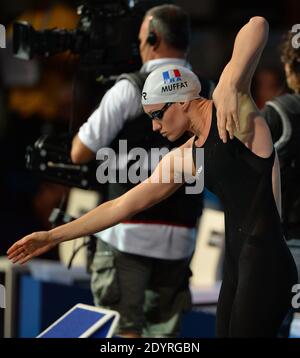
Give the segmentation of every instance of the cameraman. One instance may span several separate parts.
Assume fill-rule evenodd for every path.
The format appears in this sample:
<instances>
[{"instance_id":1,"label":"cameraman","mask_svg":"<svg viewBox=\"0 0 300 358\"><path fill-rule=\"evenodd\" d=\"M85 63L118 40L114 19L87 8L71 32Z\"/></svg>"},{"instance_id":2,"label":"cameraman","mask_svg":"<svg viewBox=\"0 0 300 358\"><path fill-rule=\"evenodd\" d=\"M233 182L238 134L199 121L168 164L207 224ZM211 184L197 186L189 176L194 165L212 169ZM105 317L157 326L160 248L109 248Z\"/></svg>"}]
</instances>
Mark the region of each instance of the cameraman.
<instances>
[{"instance_id":1,"label":"cameraman","mask_svg":"<svg viewBox=\"0 0 300 358\"><path fill-rule=\"evenodd\" d=\"M182 193L171 196L163 212L160 204L126 222L104 231L99 234L96 253L93 261L91 283L95 304L115 309L121 313L119 334L128 337L175 337L178 333L181 314L190 308L191 302L189 287L190 268L189 263L195 247L195 230L197 218L191 210L184 210L187 201L194 201L193 207L199 207L199 216L202 210L202 200L198 200L195 195L186 195ZM120 133L128 123L136 123L135 130L129 131L136 136L142 136L139 146L143 146L143 138L149 135L153 137L150 147L158 147L156 133L151 131L151 122L142 114L141 99L141 92L128 78L117 82L104 96L98 108L82 126L73 141L71 156L74 163L84 163L93 159L100 148L110 146L113 141L119 138ZM175 64L189 66L185 58L189 43L190 30L188 17L181 8L173 5L162 5L150 9L145 16L139 32L140 52L143 64L139 74L146 74L165 64ZM140 126L142 120L149 125L148 132L142 132ZM117 183L116 193L122 194L121 185ZM161 137L160 148L167 141ZM129 184L125 192L131 188Z\"/></svg>"}]
</instances>

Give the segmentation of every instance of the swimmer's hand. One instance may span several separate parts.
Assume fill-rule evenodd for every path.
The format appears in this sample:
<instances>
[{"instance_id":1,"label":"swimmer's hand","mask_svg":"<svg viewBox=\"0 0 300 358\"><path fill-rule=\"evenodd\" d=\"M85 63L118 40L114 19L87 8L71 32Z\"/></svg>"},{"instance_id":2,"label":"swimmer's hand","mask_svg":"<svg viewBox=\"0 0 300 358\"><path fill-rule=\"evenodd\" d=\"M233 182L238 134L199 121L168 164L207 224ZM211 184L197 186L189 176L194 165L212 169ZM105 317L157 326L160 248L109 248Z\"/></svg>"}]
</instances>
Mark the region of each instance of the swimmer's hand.
<instances>
[{"instance_id":1,"label":"swimmer's hand","mask_svg":"<svg viewBox=\"0 0 300 358\"><path fill-rule=\"evenodd\" d=\"M217 120L217 124L220 138L225 144L227 141L227 130L229 133L230 139L233 139L235 130L239 131L239 117L238 119L239 109L238 92L236 88L232 85L228 84L224 81L220 81L214 91L212 96L214 104L216 108Z\"/></svg>"},{"instance_id":2,"label":"swimmer's hand","mask_svg":"<svg viewBox=\"0 0 300 358\"><path fill-rule=\"evenodd\" d=\"M24 264L25 263L34 257L38 256L46 252L52 248L57 244L51 237L50 233L47 231L42 231L38 232L35 232L31 234L26 236L15 243L11 246L7 252L8 258L10 260L14 263Z\"/></svg>"}]
</instances>

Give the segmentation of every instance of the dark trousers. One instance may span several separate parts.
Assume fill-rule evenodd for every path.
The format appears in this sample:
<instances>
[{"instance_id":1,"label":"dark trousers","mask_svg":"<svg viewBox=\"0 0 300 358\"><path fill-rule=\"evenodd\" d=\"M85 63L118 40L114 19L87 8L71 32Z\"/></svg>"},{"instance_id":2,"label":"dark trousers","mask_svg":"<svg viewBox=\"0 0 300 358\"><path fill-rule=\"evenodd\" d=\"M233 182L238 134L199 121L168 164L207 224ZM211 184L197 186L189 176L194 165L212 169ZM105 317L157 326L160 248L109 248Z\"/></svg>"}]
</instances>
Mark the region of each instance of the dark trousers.
<instances>
[{"instance_id":1,"label":"dark trousers","mask_svg":"<svg viewBox=\"0 0 300 358\"><path fill-rule=\"evenodd\" d=\"M189 289L189 278L191 274L189 267L190 259L174 260L159 259L126 253L120 251L99 239L96 252L92 265L91 287L96 305L117 310L121 316L118 333L131 332L147 337L174 337L178 335L180 322L183 313L191 308L191 297Z\"/></svg>"}]
</instances>

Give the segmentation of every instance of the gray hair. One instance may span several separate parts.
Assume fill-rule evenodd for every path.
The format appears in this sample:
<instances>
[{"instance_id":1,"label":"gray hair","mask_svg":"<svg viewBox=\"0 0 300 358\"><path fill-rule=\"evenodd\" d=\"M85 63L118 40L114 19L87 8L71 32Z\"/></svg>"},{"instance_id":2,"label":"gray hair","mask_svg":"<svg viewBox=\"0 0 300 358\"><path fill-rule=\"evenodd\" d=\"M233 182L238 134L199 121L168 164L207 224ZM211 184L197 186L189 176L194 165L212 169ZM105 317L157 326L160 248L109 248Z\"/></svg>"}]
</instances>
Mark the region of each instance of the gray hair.
<instances>
[{"instance_id":1,"label":"gray hair","mask_svg":"<svg viewBox=\"0 0 300 358\"><path fill-rule=\"evenodd\" d=\"M189 18L186 12L178 6L169 4L157 6L148 10L145 17L152 16L152 19L149 24L149 31L153 31L160 35L167 44L175 49L180 50L186 52L189 46L190 40L190 35L191 31Z\"/></svg>"}]
</instances>

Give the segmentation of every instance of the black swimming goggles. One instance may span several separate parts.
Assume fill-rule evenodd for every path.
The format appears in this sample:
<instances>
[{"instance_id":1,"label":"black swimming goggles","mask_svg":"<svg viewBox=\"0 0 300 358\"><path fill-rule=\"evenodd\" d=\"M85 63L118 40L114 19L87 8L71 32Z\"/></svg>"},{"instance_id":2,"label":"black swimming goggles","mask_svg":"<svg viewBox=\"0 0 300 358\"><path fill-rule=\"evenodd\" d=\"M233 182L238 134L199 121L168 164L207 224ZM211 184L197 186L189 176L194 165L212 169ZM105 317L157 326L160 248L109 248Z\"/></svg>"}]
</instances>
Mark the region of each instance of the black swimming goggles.
<instances>
[{"instance_id":1,"label":"black swimming goggles","mask_svg":"<svg viewBox=\"0 0 300 358\"><path fill-rule=\"evenodd\" d=\"M168 102L159 110L153 111L152 113L148 113L149 118L152 120L162 120L164 115L164 114L169 107L173 104L175 103L173 102Z\"/></svg>"}]
</instances>

